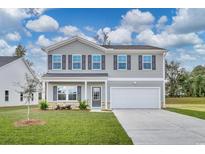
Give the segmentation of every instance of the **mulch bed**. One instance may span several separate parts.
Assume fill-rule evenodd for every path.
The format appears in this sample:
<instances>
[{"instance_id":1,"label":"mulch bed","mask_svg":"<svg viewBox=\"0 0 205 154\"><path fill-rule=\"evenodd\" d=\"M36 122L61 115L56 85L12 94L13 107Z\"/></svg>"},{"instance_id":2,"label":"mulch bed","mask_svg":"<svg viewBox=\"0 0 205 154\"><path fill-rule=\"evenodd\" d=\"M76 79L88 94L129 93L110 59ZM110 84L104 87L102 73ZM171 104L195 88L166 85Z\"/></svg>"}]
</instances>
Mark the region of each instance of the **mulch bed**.
<instances>
[{"instance_id":1,"label":"mulch bed","mask_svg":"<svg viewBox=\"0 0 205 154\"><path fill-rule=\"evenodd\" d=\"M21 120L17 121L14 123L16 127L22 127L29 126L42 125L46 124L46 122L42 120L36 119L32 119L28 120Z\"/></svg>"}]
</instances>

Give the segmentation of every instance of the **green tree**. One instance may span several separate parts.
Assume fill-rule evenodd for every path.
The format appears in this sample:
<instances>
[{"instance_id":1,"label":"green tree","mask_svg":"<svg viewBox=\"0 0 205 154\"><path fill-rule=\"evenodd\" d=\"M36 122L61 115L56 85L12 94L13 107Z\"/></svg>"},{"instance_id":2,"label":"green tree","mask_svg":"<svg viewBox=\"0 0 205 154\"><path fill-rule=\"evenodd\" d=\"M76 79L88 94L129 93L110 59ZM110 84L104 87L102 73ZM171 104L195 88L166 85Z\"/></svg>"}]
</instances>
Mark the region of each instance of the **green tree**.
<instances>
[{"instance_id":1,"label":"green tree","mask_svg":"<svg viewBox=\"0 0 205 154\"><path fill-rule=\"evenodd\" d=\"M15 50L14 56L22 57L25 56L26 52L27 51L25 47L20 44L19 44Z\"/></svg>"},{"instance_id":2,"label":"green tree","mask_svg":"<svg viewBox=\"0 0 205 154\"><path fill-rule=\"evenodd\" d=\"M167 79L166 86L166 91L168 95L172 97L177 96L179 96L182 90L182 88L181 83L185 73L186 73L185 69L184 69L180 67L180 63L173 61L172 61L169 63L166 59L165 63L166 71L166 81Z\"/></svg>"}]
</instances>

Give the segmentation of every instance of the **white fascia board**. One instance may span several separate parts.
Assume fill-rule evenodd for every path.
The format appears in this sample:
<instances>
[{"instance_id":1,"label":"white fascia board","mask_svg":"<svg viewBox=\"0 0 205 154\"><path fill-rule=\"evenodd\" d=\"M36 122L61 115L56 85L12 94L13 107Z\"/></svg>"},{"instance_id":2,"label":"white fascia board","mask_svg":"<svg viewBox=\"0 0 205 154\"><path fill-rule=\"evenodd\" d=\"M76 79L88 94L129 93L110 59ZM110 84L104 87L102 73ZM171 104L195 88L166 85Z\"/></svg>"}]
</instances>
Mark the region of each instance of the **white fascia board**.
<instances>
[{"instance_id":1,"label":"white fascia board","mask_svg":"<svg viewBox=\"0 0 205 154\"><path fill-rule=\"evenodd\" d=\"M95 43L85 39L78 36L74 37L70 39L69 39L56 43L44 48L42 48L42 50L48 53L50 51L54 50L63 46L71 43L78 40L79 41L85 44L87 44L91 46L100 50L105 51L103 52L107 51L107 49Z\"/></svg>"},{"instance_id":2,"label":"white fascia board","mask_svg":"<svg viewBox=\"0 0 205 154\"><path fill-rule=\"evenodd\" d=\"M164 81L164 79L162 78L108 78L108 81Z\"/></svg>"}]
</instances>

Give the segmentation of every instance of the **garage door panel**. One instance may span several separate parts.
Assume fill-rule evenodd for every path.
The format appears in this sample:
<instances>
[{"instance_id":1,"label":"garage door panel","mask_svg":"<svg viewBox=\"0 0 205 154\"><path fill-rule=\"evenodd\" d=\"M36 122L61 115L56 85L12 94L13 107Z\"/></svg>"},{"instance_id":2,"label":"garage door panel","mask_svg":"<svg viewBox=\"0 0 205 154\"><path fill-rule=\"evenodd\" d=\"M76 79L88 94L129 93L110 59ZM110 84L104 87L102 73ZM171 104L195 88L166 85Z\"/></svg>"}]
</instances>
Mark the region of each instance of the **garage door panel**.
<instances>
[{"instance_id":1,"label":"garage door panel","mask_svg":"<svg viewBox=\"0 0 205 154\"><path fill-rule=\"evenodd\" d=\"M160 108L160 89L158 88L131 88L133 87L127 88L118 88L114 87L116 88L111 88L111 107L114 108Z\"/></svg>"}]
</instances>

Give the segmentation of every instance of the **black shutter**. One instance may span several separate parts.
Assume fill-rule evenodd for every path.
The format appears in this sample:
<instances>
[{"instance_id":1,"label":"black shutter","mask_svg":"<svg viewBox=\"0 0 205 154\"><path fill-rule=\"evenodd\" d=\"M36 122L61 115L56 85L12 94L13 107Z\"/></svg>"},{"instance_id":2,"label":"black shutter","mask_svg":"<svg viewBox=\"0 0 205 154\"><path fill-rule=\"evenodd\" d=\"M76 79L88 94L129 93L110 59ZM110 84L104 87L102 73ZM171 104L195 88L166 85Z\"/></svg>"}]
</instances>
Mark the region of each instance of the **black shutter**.
<instances>
[{"instance_id":1,"label":"black shutter","mask_svg":"<svg viewBox=\"0 0 205 154\"><path fill-rule=\"evenodd\" d=\"M102 55L102 63L101 61L102 65L102 70L105 70L105 55Z\"/></svg>"},{"instance_id":2,"label":"black shutter","mask_svg":"<svg viewBox=\"0 0 205 154\"><path fill-rule=\"evenodd\" d=\"M82 55L82 70L85 70L86 68L86 55Z\"/></svg>"},{"instance_id":3,"label":"black shutter","mask_svg":"<svg viewBox=\"0 0 205 154\"><path fill-rule=\"evenodd\" d=\"M113 55L113 66L114 70L117 70L117 55Z\"/></svg>"},{"instance_id":4,"label":"black shutter","mask_svg":"<svg viewBox=\"0 0 205 154\"><path fill-rule=\"evenodd\" d=\"M81 86L77 86L77 100L79 100L80 102L81 98Z\"/></svg>"},{"instance_id":5,"label":"black shutter","mask_svg":"<svg viewBox=\"0 0 205 154\"><path fill-rule=\"evenodd\" d=\"M66 68L66 55L62 55L62 69L65 70Z\"/></svg>"},{"instance_id":6,"label":"black shutter","mask_svg":"<svg viewBox=\"0 0 205 154\"><path fill-rule=\"evenodd\" d=\"M92 66L91 67L92 63L92 56L90 55L88 55L88 69L91 70Z\"/></svg>"},{"instance_id":7,"label":"black shutter","mask_svg":"<svg viewBox=\"0 0 205 154\"><path fill-rule=\"evenodd\" d=\"M152 55L152 70L156 70L156 56L154 55Z\"/></svg>"},{"instance_id":8,"label":"black shutter","mask_svg":"<svg viewBox=\"0 0 205 154\"><path fill-rule=\"evenodd\" d=\"M127 55L127 70L131 70L131 56L129 55Z\"/></svg>"},{"instance_id":9,"label":"black shutter","mask_svg":"<svg viewBox=\"0 0 205 154\"><path fill-rule=\"evenodd\" d=\"M138 59L139 70L142 70L142 55L140 55L139 54Z\"/></svg>"},{"instance_id":10,"label":"black shutter","mask_svg":"<svg viewBox=\"0 0 205 154\"><path fill-rule=\"evenodd\" d=\"M68 69L71 70L72 70L72 55L68 55Z\"/></svg>"},{"instance_id":11,"label":"black shutter","mask_svg":"<svg viewBox=\"0 0 205 154\"><path fill-rule=\"evenodd\" d=\"M48 70L51 70L52 68L52 55L48 55Z\"/></svg>"},{"instance_id":12,"label":"black shutter","mask_svg":"<svg viewBox=\"0 0 205 154\"><path fill-rule=\"evenodd\" d=\"M53 86L53 101L57 101L57 86Z\"/></svg>"}]
</instances>

